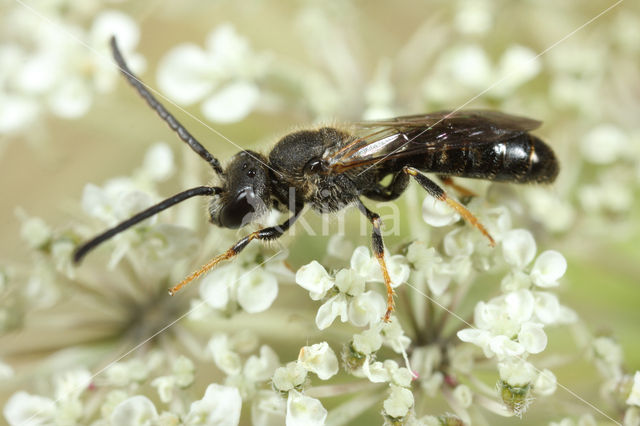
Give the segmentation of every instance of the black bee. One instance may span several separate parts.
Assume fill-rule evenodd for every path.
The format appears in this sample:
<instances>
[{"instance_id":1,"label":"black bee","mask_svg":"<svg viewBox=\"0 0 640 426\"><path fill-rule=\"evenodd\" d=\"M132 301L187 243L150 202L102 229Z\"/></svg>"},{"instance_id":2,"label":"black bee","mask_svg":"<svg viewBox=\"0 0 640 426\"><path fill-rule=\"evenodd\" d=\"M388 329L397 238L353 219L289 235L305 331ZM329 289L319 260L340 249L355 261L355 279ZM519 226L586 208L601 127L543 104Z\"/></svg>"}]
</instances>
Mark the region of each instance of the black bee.
<instances>
[{"instance_id":1,"label":"black bee","mask_svg":"<svg viewBox=\"0 0 640 426\"><path fill-rule=\"evenodd\" d=\"M273 208L290 212L291 216L278 226L264 228L249 234L168 291L172 295L189 282L215 267L219 262L233 258L253 240L273 240L278 238L294 224L307 204L320 213L333 213L353 204L373 223L372 248L381 268L387 289L387 311L384 318L387 322L393 310L393 291L385 261L380 216L363 205L362 197L380 201L391 201L402 195L412 177L433 197L448 204L487 237L492 246L494 241L482 224L462 205L447 196L446 192L422 172L435 173L449 180L453 176L519 183L552 183L560 169L553 151L541 140L528 132L541 125L539 121L492 111L476 110L441 112L350 124L343 127L324 127L290 133L279 140L267 155L247 150L236 154L225 168L165 109L130 70L112 37L111 44L114 58L126 79L169 126L199 155L210 164L220 181L219 186L200 186L177 194L145 210L78 247L74 254L74 262L78 262L91 250L104 241L168 207L195 196L210 196L209 219L215 226L236 229L254 221ZM387 185L380 184L389 174L392 178Z\"/></svg>"}]
</instances>

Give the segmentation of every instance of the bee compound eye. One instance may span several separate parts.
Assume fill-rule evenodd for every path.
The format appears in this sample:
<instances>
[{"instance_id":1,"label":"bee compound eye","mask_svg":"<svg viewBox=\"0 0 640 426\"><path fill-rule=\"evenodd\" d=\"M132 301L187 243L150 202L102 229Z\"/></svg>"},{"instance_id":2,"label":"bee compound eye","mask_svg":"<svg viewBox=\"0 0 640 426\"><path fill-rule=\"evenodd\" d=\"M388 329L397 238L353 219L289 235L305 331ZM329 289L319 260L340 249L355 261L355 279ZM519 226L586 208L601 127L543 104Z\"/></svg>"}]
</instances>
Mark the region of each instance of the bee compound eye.
<instances>
[{"instance_id":1,"label":"bee compound eye","mask_svg":"<svg viewBox=\"0 0 640 426\"><path fill-rule=\"evenodd\" d=\"M220 224L224 227L232 229L236 229L250 222L252 215L255 211L254 207L256 199L254 192L251 190L246 190L239 193L237 197L223 207L220 213Z\"/></svg>"}]
</instances>

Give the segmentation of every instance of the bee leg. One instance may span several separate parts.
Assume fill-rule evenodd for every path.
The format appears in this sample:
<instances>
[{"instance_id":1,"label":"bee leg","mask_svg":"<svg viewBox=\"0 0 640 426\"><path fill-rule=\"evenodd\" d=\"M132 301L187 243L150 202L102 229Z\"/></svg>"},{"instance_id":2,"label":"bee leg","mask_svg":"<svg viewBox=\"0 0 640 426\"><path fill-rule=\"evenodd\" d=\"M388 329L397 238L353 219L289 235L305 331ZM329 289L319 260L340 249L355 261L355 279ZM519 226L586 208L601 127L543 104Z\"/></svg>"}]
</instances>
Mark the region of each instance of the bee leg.
<instances>
[{"instance_id":1,"label":"bee leg","mask_svg":"<svg viewBox=\"0 0 640 426\"><path fill-rule=\"evenodd\" d=\"M255 231L241 239L225 252L213 258L199 269L188 276L175 286L169 289L169 294L173 295L190 282L204 274L215 267L219 262L231 259L239 253L254 239L263 240L274 240L282 236L298 218L300 214L300 210L292 216L285 222L279 225L265 228Z\"/></svg>"},{"instance_id":2,"label":"bee leg","mask_svg":"<svg viewBox=\"0 0 640 426\"><path fill-rule=\"evenodd\" d=\"M392 181L386 187L379 184L363 193L364 196L375 201L392 201L399 197L404 191L408 185L409 181L409 175L399 172L393 176Z\"/></svg>"},{"instance_id":3,"label":"bee leg","mask_svg":"<svg viewBox=\"0 0 640 426\"><path fill-rule=\"evenodd\" d=\"M454 189L460 196L469 197L476 197L477 195L476 193L468 189L463 186L456 184L450 176L442 175L438 175L439 179L443 182L443 184L448 186Z\"/></svg>"},{"instance_id":4,"label":"bee leg","mask_svg":"<svg viewBox=\"0 0 640 426\"><path fill-rule=\"evenodd\" d=\"M479 230L488 238L492 247L495 246L495 241L491 236L487 230L472 213L461 204L447 196L446 192L435 183L429 179L416 169L411 167L405 166L403 172L413 177L430 195L439 200L445 202L466 220Z\"/></svg>"},{"instance_id":5,"label":"bee leg","mask_svg":"<svg viewBox=\"0 0 640 426\"><path fill-rule=\"evenodd\" d=\"M381 268L387 292L387 309L383 318L384 322L390 322L390 317L394 309L394 292L386 263L384 259L384 245L381 230L381 226L382 222L378 214L371 211L358 199L358 207L361 212L366 215L373 225L372 238L372 248L375 256Z\"/></svg>"}]
</instances>

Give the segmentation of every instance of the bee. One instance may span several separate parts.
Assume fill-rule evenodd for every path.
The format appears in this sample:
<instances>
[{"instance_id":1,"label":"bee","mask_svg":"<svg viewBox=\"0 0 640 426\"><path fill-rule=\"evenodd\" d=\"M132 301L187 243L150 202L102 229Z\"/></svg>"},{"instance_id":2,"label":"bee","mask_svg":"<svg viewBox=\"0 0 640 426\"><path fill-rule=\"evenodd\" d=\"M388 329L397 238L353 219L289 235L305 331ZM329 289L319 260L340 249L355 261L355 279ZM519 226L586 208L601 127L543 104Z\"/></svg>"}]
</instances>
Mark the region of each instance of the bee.
<instances>
[{"instance_id":1,"label":"bee","mask_svg":"<svg viewBox=\"0 0 640 426\"><path fill-rule=\"evenodd\" d=\"M384 320L389 321L394 308L392 284L385 260L381 217L365 205L362 200L391 201L400 196L412 179L437 200L446 203L483 234L493 247L495 241L477 218L424 173L438 174L447 182L452 176L515 183L553 183L559 171L559 165L551 148L530 132L540 126L540 121L489 110L446 111L355 123L342 127L321 127L316 129L295 131L282 137L267 154L245 150L234 155L225 167L162 105L130 70L118 47L116 40L112 37L111 46L114 58L125 78L178 136L184 142L210 165L220 182L218 186L199 186L179 193L139 213L79 246L72 257L78 264L86 254L106 240L140 222L182 201L197 196L211 196L208 208L210 222L219 227L236 229L254 222L273 208L290 214L287 220L277 226L266 227L250 233L169 290L171 296L190 282L214 268L221 262L232 259L254 240L270 241L279 238L297 221L305 205L320 213L333 213L350 206L356 206L372 224L371 245L382 273L387 293L387 307ZM386 184L382 183L389 175L391 180Z\"/></svg>"}]
</instances>

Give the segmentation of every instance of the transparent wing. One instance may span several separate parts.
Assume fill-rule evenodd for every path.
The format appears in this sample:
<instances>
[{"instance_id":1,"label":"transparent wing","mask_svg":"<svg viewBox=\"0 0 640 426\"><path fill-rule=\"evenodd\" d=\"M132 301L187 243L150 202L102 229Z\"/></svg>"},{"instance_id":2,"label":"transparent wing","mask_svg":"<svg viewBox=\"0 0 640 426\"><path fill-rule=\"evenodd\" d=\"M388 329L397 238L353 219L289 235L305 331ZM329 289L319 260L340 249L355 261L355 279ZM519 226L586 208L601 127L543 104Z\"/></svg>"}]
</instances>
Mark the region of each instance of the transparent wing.
<instances>
[{"instance_id":1,"label":"transparent wing","mask_svg":"<svg viewBox=\"0 0 640 426\"><path fill-rule=\"evenodd\" d=\"M463 146L494 143L506 140L539 127L541 122L527 118L486 110L467 110L453 113L444 111L427 114L398 117L385 120L358 122L353 124L354 140L334 152L325 154L324 161L332 171L339 172L355 167L403 157L428 154L436 150L456 149Z\"/></svg>"}]
</instances>

